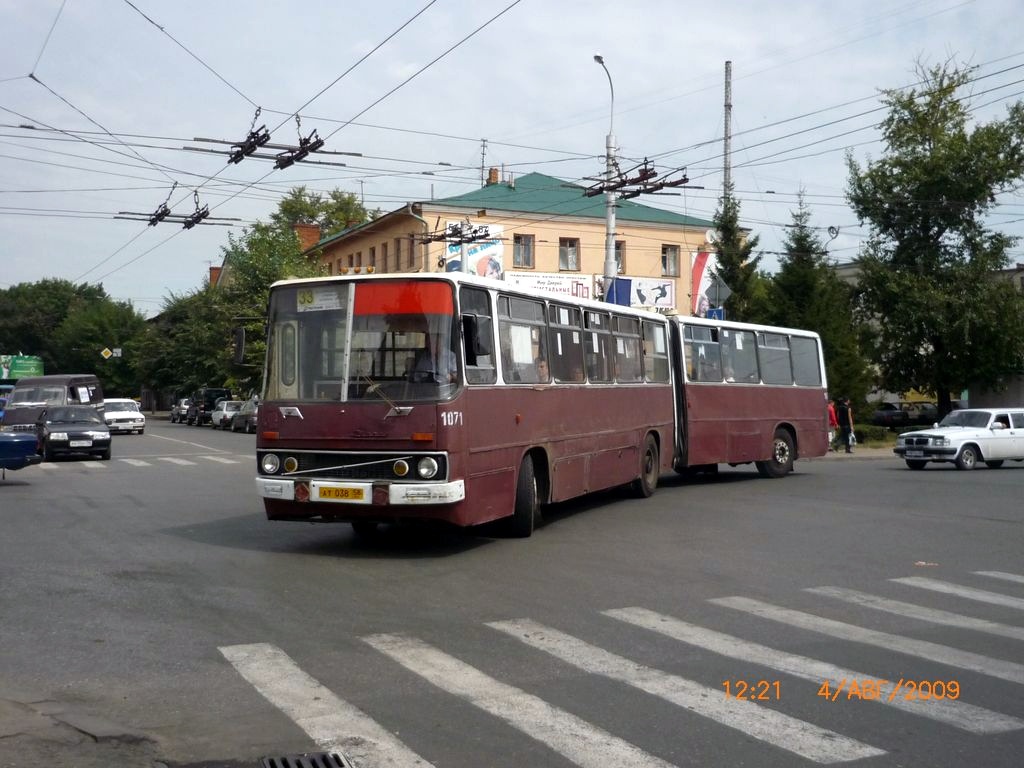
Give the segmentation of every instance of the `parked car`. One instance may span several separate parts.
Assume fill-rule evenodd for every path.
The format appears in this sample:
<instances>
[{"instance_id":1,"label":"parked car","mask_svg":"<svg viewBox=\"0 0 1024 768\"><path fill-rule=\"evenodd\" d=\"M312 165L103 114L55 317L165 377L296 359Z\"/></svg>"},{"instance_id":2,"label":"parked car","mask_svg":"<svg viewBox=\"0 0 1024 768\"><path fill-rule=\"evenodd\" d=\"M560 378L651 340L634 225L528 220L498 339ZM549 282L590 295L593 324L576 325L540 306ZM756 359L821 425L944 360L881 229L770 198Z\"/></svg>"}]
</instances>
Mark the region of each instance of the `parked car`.
<instances>
[{"instance_id":1,"label":"parked car","mask_svg":"<svg viewBox=\"0 0 1024 768\"><path fill-rule=\"evenodd\" d=\"M170 423L183 423L186 421L188 408L191 402L189 398L182 398L175 401L170 410Z\"/></svg>"},{"instance_id":2,"label":"parked car","mask_svg":"<svg viewBox=\"0 0 1024 768\"><path fill-rule=\"evenodd\" d=\"M258 398L252 398L249 400L245 401L239 410L233 416L231 422L231 432L244 431L247 433L253 433L257 430L257 425L259 402Z\"/></svg>"},{"instance_id":3,"label":"parked car","mask_svg":"<svg viewBox=\"0 0 1024 768\"><path fill-rule=\"evenodd\" d=\"M934 403L901 401L897 403L889 402L880 402L872 415L871 422L874 425L894 428L917 425L930 425L938 421L938 409Z\"/></svg>"},{"instance_id":4,"label":"parked car","mask_svg":"<svg viewBox=\"0 0 1024 768\"><path fill-rule=\"evenodd\" d=\"M35 435L27 432L0 431L0 468L4 473L9 469L13 471L32 465L40 463L43 459L37 452L37 439Z\"/></svg>"},{"instance_id":5,"label":"parked car","mask_svg":"<svg viewBox=\"0 0 1024 768\"><path fill-rule=\"evenodd\" d=\"M230 427L232 418L237 411L242 407L244 401L228 400L221 400L215 407L211 415L211 425L213 429Z\"/></svg>"},{"instance_id":6,"label":"parked car","mask_svg":"<svg viewBox=\"0 0 1024 768\"><path fill-rule=\"evenodd\" d=\"M915 470L923 469L928 462L953 462L959 470L973 469L980 460L991 468L998 468L1007 460L1024 461L1024 407L992 409L963 409L950 412L933 428L905 433L898 436L894 452L905 460L908 467Z\"/></svg>"},{"instance_id":7,"label":"parked car","mask_svg":"<svg viewBox=\"0 0 1024 768\"><path fill-rule=\"evenodd\" d=\"M102 416L94 407L86 405L51 406L44 410L36 422L36 433L39 447L45 461L50 461L58 455L81 453L94 455L103 460L109 460L111 456L111 434Z\"/></svg>"},{"instance_id":8,"label":"parked car","mask_svg":"<svg viewBox=\"0 0 1024 768\"><path fill-rule=\"evenodd\" d=\"M104 400L104 419L112 434L123 432L123 433L142 434L145 428L146 418L141 411L138 403L131 399L115 398Z\"/></svg>"},{"instance_id":9,"label":"parked car","mask_svg":"<svg viewBox=\"0 0 1024 768\"><path fill-rule=\"evenodd\" d=\"M185 421L190 425L200 426L209 423L214 409L218 401L222 399L231 400L231 392L228 388L208 387L199 388L191 397Z\"/></svg>"},{"instance_id":10,"label":"parked car","mask_svg":"<svg viewBox=\"0 0 1024 768\"><path fill-rule=\"evenodd\" d=\"M886 402L877 403L876 409L873 413L871 419L871 424L873 425L893 428L908 425L908 413L902 409L898 403Z\"/></svg>"}]
</instances>

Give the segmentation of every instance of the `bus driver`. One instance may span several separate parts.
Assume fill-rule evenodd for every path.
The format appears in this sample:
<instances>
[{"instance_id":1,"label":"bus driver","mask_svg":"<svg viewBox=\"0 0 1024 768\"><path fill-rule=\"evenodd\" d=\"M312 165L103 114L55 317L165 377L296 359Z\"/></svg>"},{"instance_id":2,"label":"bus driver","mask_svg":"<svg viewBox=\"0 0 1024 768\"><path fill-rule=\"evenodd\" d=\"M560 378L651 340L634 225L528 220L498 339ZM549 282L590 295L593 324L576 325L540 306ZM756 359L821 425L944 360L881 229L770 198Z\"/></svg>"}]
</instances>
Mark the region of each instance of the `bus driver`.
<instances>
[{"instance_id":1,"label":"bus driver","mask_svg":"<svg viewBox=\"0 0 1024 768\"><path fill-rule=\"evenodd\" d=\"M417 352L410 375L410 381L417 383L427 383L446 384L454 382L457 376L457 362L454 352L440 341L439 335L428 333L424 333L426 346Z\"/></svg>"}]
</instances>

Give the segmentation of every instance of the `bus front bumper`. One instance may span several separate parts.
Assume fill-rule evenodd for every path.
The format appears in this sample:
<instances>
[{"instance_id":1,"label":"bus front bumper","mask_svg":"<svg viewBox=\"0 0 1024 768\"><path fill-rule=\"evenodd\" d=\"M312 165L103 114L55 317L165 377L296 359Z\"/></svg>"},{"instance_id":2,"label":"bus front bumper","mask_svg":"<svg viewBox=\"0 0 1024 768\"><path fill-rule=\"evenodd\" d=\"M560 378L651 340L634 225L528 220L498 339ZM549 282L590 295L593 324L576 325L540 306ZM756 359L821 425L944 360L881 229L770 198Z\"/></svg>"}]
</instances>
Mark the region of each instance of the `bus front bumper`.
<instances>
[{"instance_id":1,"label":"bus front bumper","mask_svg":"<svg viewBox=\"0 0 1024 768\"><path fill-rule=\"evenodd\" d=\"M262 477L256 477L257 494L260 498L285 501L306 501L318 503L329 503L402 506L450 504L465 500L465 484L463 480L440 483L362 483L321 480L301 481Z\"/></svg>"}]
</instances>

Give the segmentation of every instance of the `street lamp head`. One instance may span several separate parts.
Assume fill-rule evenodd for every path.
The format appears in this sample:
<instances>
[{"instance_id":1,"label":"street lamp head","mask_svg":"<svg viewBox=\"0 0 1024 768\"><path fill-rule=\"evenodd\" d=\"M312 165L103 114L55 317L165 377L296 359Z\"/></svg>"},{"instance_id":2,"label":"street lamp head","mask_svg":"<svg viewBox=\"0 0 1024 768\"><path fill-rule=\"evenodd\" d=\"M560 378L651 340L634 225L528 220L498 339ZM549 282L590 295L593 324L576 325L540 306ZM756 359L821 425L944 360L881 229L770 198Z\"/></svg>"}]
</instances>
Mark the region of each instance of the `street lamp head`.
<instances>
[{"instance_id":1,"label":"street lamp head","mask_svg":"<svg viewBox=\"0 0 1024 768\"><path fill-rule=\"evenodd\" d=\"M599 64L604 65L604 61L602 56L600 55L594 55L594 57L593 58L595 62Z\"/></svg>"}]
</instances>

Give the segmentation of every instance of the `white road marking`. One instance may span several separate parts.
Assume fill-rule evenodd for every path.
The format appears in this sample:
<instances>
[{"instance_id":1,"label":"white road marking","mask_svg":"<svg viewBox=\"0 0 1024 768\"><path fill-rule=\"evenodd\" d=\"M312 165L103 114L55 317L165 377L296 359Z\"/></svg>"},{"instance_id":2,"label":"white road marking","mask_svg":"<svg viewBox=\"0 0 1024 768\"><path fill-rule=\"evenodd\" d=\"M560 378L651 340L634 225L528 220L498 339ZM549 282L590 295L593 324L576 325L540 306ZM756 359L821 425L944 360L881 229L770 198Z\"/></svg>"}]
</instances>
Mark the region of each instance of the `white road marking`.
<instances>
[{"instance_id":1,"label":"white road marking","mask_svg":"<svg viewBox=\"0 0 1024 768\"><path fill-rule=\"evenodd\" d=\"M890 581L902 584L953 595L981 602L1024 610L1024 599L1009 596L984 590L971 588L923 577L905 577L892 579Z\"/></svg>"},{"instance_id":2,"label":"white road marking","mask_svg":"<svg viewBox=\"0 0 1024 768\"><path fill-rule=\"evenodd\" d=\"M195 462L184 459L173 457L160 457L159 460L160 461L182 466L195 466Z\"/></svg>"},{"instance_id":3,"label":"white road marking","mask_svg":"<svg viewBox=\"0 0 1024 768\"><path fill-rule=\"evenodd\" d=\"M163 435L153 434L152 436L159 439L180 444L189 445L200 449L204 451L218 451L219 449L206 445L190 441L177 439L164 436Z\"/></svg>"},{"instance_id":4,"label":"white road marking","mask_svg":"<svg viewBox=\"0 0 1024 768\"><path fill-rule=\"evenodd\" d=\"M744 597L711 598L710 603L731 608L791 626L848 641L862 643L964 669L1000 679L1024 684L1024 665L994 658L930 642L877 631L795 610L784 608Z\"/></svg>"},{"instance_id":5,"label":"white road marking","mask_svg":"<svg viewBox=\"0 0 1024 768\"><path fill-rule=\"evenodd\" d=\"M201 458L209 461L218 462L224 464L234 464L238 463L236 460L219 456L202 456Z\"/></svg>"},{"instance_id":6,"label":"white road marking","mask_svg":"<svg viewBox=\"0 0 1024 768\"><path fill-rule=\"evenodd\" d=\"M126 458L118 460L129 465L139 467L152 466L151 463L143 460Z\"/></svg>"},{"instance_id":7,"label":"white road marking","mask_svg":"<svg viewBox=\"0 0 1024 768\"><path fill-rule=\"evenodd\" d=\"M37 465L43 469L51 470L57 468L57 466L54 462L44 461Z\"/></svg>"},{"instance_id":8,"label":"white road marking","mask_svg":"<svg viewBox=\"0 0 1024 768\"><path fill-rule=\"evenodd\" d=\"M975 574L1017 583L1024 584L1024 575L1015 574L997 571L974 571Z\"/></svg>"},{"instance_id":9,"label":"white road marking","mask_svg":"<svg viewBox=\"0 0 1024 768\"><path fill-rule=\"evenodd\" d=\"M819 687L825 681L831 681L835 685L844 680L886 679L882 676L853 670L811 658L778 650L733 636L693 625L643 608L634 607L605 611L605 615L658 633L691 645L703 648L726 657L773 668L793 676L810 681ZM937 700L907 699L903 693L898 693L889 701L890 692L896 681L886 681L879 697L870 701L903 710L918 716L939 721L966 731L980 734L1009 732L1024 728L1024 720L989 710L957 700Z\"/></svg>"},{"instance_id":10,"label":"white road marking","mask_svg":"<svg viewBox=\"0 0 1024 768\"><path fill-rule=\"evenodd\" d=\"M1020 640L1024 640L1024 627L1018 627L922 606L872 595L849 589L824 586L826 587L807 588L805 591L842 600L850 603L931 623L967 629Z\"/></svg>"},{"instance_id":11,"label":"white road marking","mask_svg":"<svg viewBox=\"0 0 1024 768\"><path fill-rule=\"evenodd\" d=\"M390 634L381 634L361 638L367 643L442 690L464 699L549 747L582 768L607 768L611 765L627 768L635 766L653 766L669 768L670 764L607 732L522 690L498 681L457 659L414 638Z\"/></svg>"},{"instance_id":12,"label":"white road marking","mask_svg":"<svg viewBox=\"0 0 1024 768\"><path fill-rule=\"evenodd\" d=\"M80 462L80 465L87 467L91 469L106 469L106 462L87 460Z\"/></svg>"},{"instance_id":13,"label":"white road marking","mask_svg":"<svg viewBox=\"0 0 1024 768\"><path fill-rule=\"evenodd\" d=\"M634 687L750 736L818 763L835 763L882 755L885 751L762 706L750 701L726 698L722 689L711 688L691 680L646 666L603 650L576 638L527 619L487 623L492 627L592 674L602 675Z\"/></svg>"},{"instance_id":14,"label":"white road marking","mask_svg":"<svg viewBox=\"0 0 1024 768\"><path fill-rule=\"evenodd\" d=\"M285 652L269 643L220 647L220 651L242 676L264 697L288 716L314 740L320 749L341 752L359 767L368 768L380 766L431 768L431 764L412 751L402 742L359 709L334 695L331 691L299 668Z\"/></svg>"}]
</instances>

